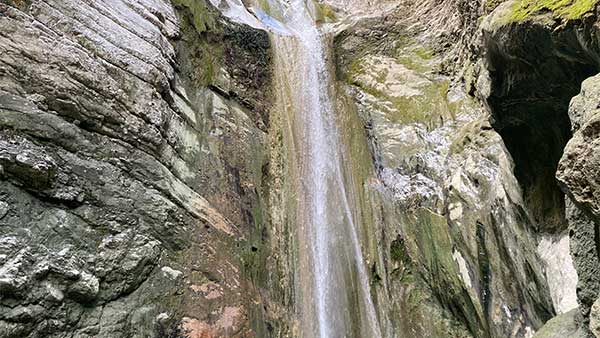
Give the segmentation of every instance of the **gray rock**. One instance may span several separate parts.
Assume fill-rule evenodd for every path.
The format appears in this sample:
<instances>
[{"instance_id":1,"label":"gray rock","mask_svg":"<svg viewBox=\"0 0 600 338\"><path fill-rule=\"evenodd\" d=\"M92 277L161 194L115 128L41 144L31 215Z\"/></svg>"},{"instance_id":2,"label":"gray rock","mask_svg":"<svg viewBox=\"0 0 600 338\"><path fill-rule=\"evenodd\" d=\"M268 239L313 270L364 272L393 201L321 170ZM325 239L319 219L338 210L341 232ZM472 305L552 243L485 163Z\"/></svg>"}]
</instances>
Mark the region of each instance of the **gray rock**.
<instances>
[{"instance_id":1,"label":"gray rock","mask_svg":"<svg viewBox=\"0 0 600 338\"><path fill-rule=\"evenodd\" d=\"M0 201L0 220L6 216L10 209L10 208L9 204L3 201Z\"/></svg>"},{"instance_id":2,"label":"gray rock","mask_svg":"<svg viewBox=\"0 0 600 338\"><path fill-rule=\"evenodd\" d=\"M597 245L595 238L597 226L588 216L569 199L566 200L567 209L567 218L569 223L571 252L578 275L578 289L577 293L580 310L584 317L584 322L589 322L589 316L591 307L600 293L600 259L596 253Z\"/></svg>"},{"instance_id":3,"label":"gray rock","mask_svg":"<svg viewBox=\"0 0 600 338\"><path fill-rule=\"evenodd\" d=\"M292 151L285 140L288 127L273 105L272 53L268 33L226 19L205 0L46 0L0 0L0 337L65 338L175 337L181 334L180 319L204 335L244 337L295 337L293 249L287 168ZM422 1L417 4L375 1L378 10L363 14L373 4L355 1L343 9L355 15L334 36L336 80L344 142L353 142L345 155L359 208L362 243L384 332L406 338L433 337L525 337L554 315L551 296L537 251L537 229L565 231L561 193L554 186L547 203L536 209L534 193L548 181L535 181L524 189L513 171L531 157L518 157L501 128L517 118L535 126L525 107L530 98L516 95L540 87L550 74L558 85L571 84L573 75L552 64L569 48L550 51L531 43L524 31L484 21L484 44L477 29L481 16L495 6L482 1ZM571 104L570 114L576 133L560 163L558 179L574 203L566 202L574 263L580 274L578 298L585 318L595 331L600 284L595 236L600 208L598 121L599 80L591 77ZM573 312L552 320L537 333L540 338L576 334ZM521 70L542 60L552 72L535 79ZM553 167L536 157L533 177L553 178ZM545 23L533 24L535 41L548 36L552 27ZM573 86L549 96L553 107L574 91ZM566 35L555 46L571 47L582 35ZM504 110L502 100L519 103ZM560 265L547 270L570 273ZM554 134L553 126L535 129ZM503 78L497 69L510 69ZM576 60L583 52L563 59Z\"/></svg>"},{"instance_id":4,"label":"gray rock","mask_svg":"<svg viewBox=\"0 0 600 338\"><path fill-rule=\"evenodd\" d=\"M597 151L600 147L600 135L598 125L600 125L600 113L595 102L600 98L600 77L596 76L585 81L582 85L582 93L572 100L570 111L574 119L573 124L574 128L580 125L566 147L558 168L557 177L563 188L578 206L584 209L596 222L600 222L600 181L598 180L597 169L600 165L600 156Z\"/></svg>"},{"instance_id":5,"label":"gray rock","mask_svg":"<svg viewBox=\"0 0 600 338\"><path fill-rule=\"evenodd\" d=\"M436 74L436 70L444 60L419 43L424 37L400 24L406 14L403 7L385 20L366 19L340 33L335 40L338 71L355 103L362 123L344 129L344 138L353 139L364 137L358 126L364 127L376 169L376 200L383 200L381 220L376 220L374 225L366 225L365 233L384 234L377 237L377 248L384 259L371 258L383 285L393 289L393 294L418 293L423 301L414 303L396 296L380 296L377 300L402 318L419 318L413 323L399 323L391 319L387 329L393 332L402 332L409 337L461 337L466 336L523 337L531 333L553 315L554 309L540 259L536 253L536 236L519 183L514 173L514 162L501 137L491 126L489 112L469 96L461 85L449 85L453 79ZM442 307L449 306L458 317L427 302L429 298L441 299ZM481 90L488 90L491 84L481 82ZM444 318L453 318L452 324L445 324ZM418 324L421 320L432 324L423 326ZM427 38L439 32L428 32Z\"/></svg>"},{"instance_id":6,"label":"gray rock","mask_svg":"<svg viewBox=\"0 0 600 338\"><path fill-rule=\"evenodd\" d=\"M42 306L37 305L27 306L28 307L20 306L15 307L17 308L12 309L5 315L5 319L9 321L20 323L27 323L33 321L38 318L43 314L44 310Z\"/></svg>"},{"instance_id":7,"label":"gray rock","mask_svg":"<svg viewBox=\"0 0 600 338\"><path fill-rule=\"evenodd\" d=\"M24 325L19 323L12 323L0 320L0 336L8 338L14 338L27 336L31 329L28 325Z\"/></svg>"},{"instance_id":8,"label":"gray rock","mask_svg":"<svg viewBox=\"0 0 600 338\"><path fill-rule=\"evenodd\" d=\"M569 115L572 125L572 130L576 132L587 122L598 113L597 98L600 97L600 81L599 76L592 76L581 83L581 92L571 100L569 107Z\"/></svg>"},{"instance_id":9,"label":"gray rock","mask_svg":"<svg viewBox=\"0 0 600 338\"><path fill-rule=\"evenodd\" d=\"M82 303L89 303L93 301L97 298L99 291L99 283L98 279L94 276L86 272L82 272L79 277L79 278L75 283L71 284L67 290L67 295L72 298Z\"/></svg>"},{"instance_id":10,"label":"gray rock","mask_svg":"<svg viewBox=\"0 0 600 338\"><path fill-rule=\"evenodd\" d=\"M596 338L600 337L600 298L596 300L592 306L590 314L590 330L594 335Z\"/></svg>"},{"instance_id":11,"label":"gray rock","mask_svg":"<svg viewBox=\"0 0 600 338\"><path fill-rule=\"evenodd\" d=\"M590 118L575 134L565 149L565 152L560 162L557 173L557 178L565 190L577 205L590 215L595 222L600 222L600 181L598 180L597 169L600 165L600 156L597 151L600 147L600 133L598 132L600 123L600 112Z\"/></svg>"},{"instance_id":12,"label":"gray rock","mask_svg":"<svg viewBox=\"0 0 600 338\"><path fill-rule=\"evenodd\" d=\"M579 312L576 309L556 317L547 322L540 330L536 332L533 338L588 338L588 336L578 327L576 318Z\"/></svg>"},{"instance_id":13,"label":"gray rock","mask_svg":"<svg viewBox=\"0 0 600 338\"><path fill-rule=\"evenodd\" d=\"M154 320L159 313L171 314L163 325L173 331L183 316L218 316L216 309L253 303L257 293L240 291L246 282L237 248L255 228L254 217L262 219L262 170L265 160L268 97L270 46L266 33L230 22L204 1L194 1L192 10L177 1L158 0L62 1L0 1L0 149L0 321L0 337L147 337L160 335ZM182 286L184 274L198 284L207 279L223 280L223 297L208 305L193 298L193 292ZM229 82L224 92L199 78L211 78L209 59ZM29 306L37 303L43 310L34 312L26 323L13 323L14 318L25 318L29 312L13 314L3 310ZM195 14L211 23L201 36L193 25ZM171 266L182 274L174 280L163 277L162 266ZM251 331L248 318L241 330Z\"/></svg>"},{"instance_id":14,"label":"gray rock","mask_svg":"<svg viewBox=\"0 0 600 338\"><path fill-rule=\"evenodd\" d=\"M583 316L583 324L598 320L596 313L591 313L592 306L600 294L600 276L599 271L600 263L597 253L600 248L595 240L600 222L600 184L598 180L597 169L600 164L598 153L600 149L600 137L597 126L600 121L600 113L597 108L597 103L600 98L600 76L594 76L584 81L581 88L581 93L572 99L569 110L569 114L572 120L574 135L565 148L564 154L559 164L556 176L567 196L567 213L571 238L571 252L579 275L578 292L578 298Z\"/></svg>"}]
</instances>

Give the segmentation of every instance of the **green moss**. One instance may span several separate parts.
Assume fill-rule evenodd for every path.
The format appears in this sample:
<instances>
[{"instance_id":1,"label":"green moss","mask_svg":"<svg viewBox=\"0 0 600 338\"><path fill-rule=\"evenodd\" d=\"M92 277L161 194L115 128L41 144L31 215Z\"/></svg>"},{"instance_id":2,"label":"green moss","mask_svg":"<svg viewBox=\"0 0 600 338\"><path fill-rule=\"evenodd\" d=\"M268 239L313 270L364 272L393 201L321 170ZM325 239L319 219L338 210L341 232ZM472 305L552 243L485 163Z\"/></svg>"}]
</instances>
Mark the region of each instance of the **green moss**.
<instances>
[{"instance_id":1,"label":"green moss","mask_svg":"<svg viewBox=\"0 0 600 338\"><path fill-rule=\"evenodd\" d=\"M406 38L400 40L397 47L394 52L394 56L397 62L416 72L423 73L431 72L433 70L431 61L433 60L435 55L432 50L414 42Z\"/></svg>"},{"instance_id":2,"label":"green moss","mask_svg":"<svg viewBox=\"0 0 600 338\"><path fill-rule=\"evenodd\" d=\"M462 317L472 333L479 337L484 330L483 311L479 303L472 300L472 296L465 287L453 257L454 244L450 233L451 229L448 224L445 217L426 209L417 209L412 217L406 218L408 222L404 223L407 241L407 249L411 252L413 257L419 257L420 262L425 268L423 276L434 292L439 297L443 303L460 309Z\"/></svg>"},{"instance_id":3,"label":"green moss","mask_svg":"<svg viewBox=\"0 0 600 338\"><path fill-rule=\"evenodd\" d=\"M405 262L405 260L409 258L408 257L405 246L404 245L404 240L400 238L398 238L391 243L390 250L390 256L392 260L399 262Z\"/></svg>"},{"instance_id":4,"label":"green moss","mask_svg":"<svg viewBox=\"0 0 600 338\"><path fill-rule=\"evenodd\" d=\"M268 270L266 267L268 266L267 261L270 254L270 249L265 240L268 225L265 219L265 212L263 202L266 197L261 193L259 199L253 207L251 211L254 228L250 233L247 240L240 243L242 247L240 254L240 262L243 269L243 274L247 277L256 285L262 287L267 287Z\"/></svg>"},{"instance_id":5,"label":"green moss","mask_svg":"<svg viewBox=\"0 0 600 338\"><path fill-rule=\"evenodd\" d=\"M174 0L173 2L175 6L182 8L186 8L191 15L191 21L195 29L198 33L202 33L215 27L216 23L215 16L210 13L206 4L204 1L196 0Z\"/></svg>"},{"instance_id":6,"label":"green moss","mask_svg":"<svg viewBox=\"0 0 600 338\"><path fill-rule=\"evenodd\" d=\"M315 3L316 13L317 18L316 19L317 22L333 22L337 20L336 14L334 8L329 5L325 3Z\"/></svg>"},{"instance_id":7,"label":"green moss","mask_svg":"<svg viewBox=\"0 0 600 338\"><path fill-rule=\"evenodd\" d=\"M486 13L490 13L491 12L502 3L505 1L503 0L489 0L485 2L485 6L484 8Z\"/></svg>"},{"instance_id":8,"label":"green moss","mask_svg":"<svg viewBox=\"0 0 600 338\"><path fill-rule=\"evenodd\" d=\"M258 0L259 8L263 10L265 13L271 16L273 16L272 8L271 7L269 3L269 1L265 0Z\"/></svg>"},{"instance_id":9,"label":"green moss","mask_svg":"<svg viewBox=\"0 0 600 338\"><path fill-rule=\"evenodd\" d=\"M397 62L403 65L409 69L422 73L430 72L433 68L428 64L423 62L423 60L418 57L414 55L400 55L395 58Z\"/></svg>"},{"instance_id":10,"label":"green moss","mask_svg":"<svg viewBox=\"0 0 600 338\"><path fill-rule=\"evenodd\" d=\"M411 283L415 282L414 267L413 267L411 259L407 250L405 240L400 236L390 243L390 259L398 265L391 273L393 277L398 279L405 283Z\"/></svg>"},{"instance_id":11,"label":"green moss","mask_svg":"<svg viewBox=\"0 0 600 338\"><path fill-rule=\"evenodd\" d=\"M3 3L17 8L21 10L26 10L24 9L28 8L31 3L31 1L29 0L0 0L0 3Z\"/></svg>"},{"instance_id":12,"label":"green moss","mask_svg":"<svg viewBox=\"0 0 600 338\"><path fill-rule=\"evenodd\" d=\"M357 223L362 224L362 233L360 237L369 244L365 246L365 255L372 257L376 257L377 247L377 240L374 235L376 226L375 221L376 218L372 210L373 202L371 194L365 189L368 185L368 181L374 176L374 170L371 153L368 147L368 143L367 136L363 127L363 122L355 108L354 103L349 96L338 96L336 102L337 107L336 111L339 112L339 122L343 144L344 148L349 160L345 161L344 174L347 176L348 188L352 190L353 202L360 214L356 216L362 220Z\"/></svg>"},{"instance_id":13,"label":"green moss","mask_svg":"<svg viewBox=\"0 0 600 338\"><path fill-rule=\"evenodd\" d=\"M369 94L391 104L392 109L388 106L382 104L372 103L379 109L386 112L386 116L392 123L410 123L421 122L432 128L436 126L442 122L444 118L453 118L455 115L456 105L449 104L446 99L449 85L448 81L443 81L439 82L432 82L431 85L421 88L422 94L414 96L403 96L397 97L391 96L387 93L359 82L353 83ZM385 81L385 77L381 78L381 74L377 74L376 80L380 82Z\"/></svg>"},{"instance_id":14,"label":"green moss","mask_svg":"<svg viewBox=\"0 0 600 338\"><path fill-rule=\"evenodd\" d=\"M420 46L416 48L413 51L415 54L416 55L423 60L431 60L434 56L434 54L432 50Z\"/></svg>"},{"instance_id":15,"label":"green moss","mask_svg":"<svg viewBox=\"0 0 600 338\"><path fill-rule=\"evenodd\" d=\"M217 14L209 8L205 1L201 0L173 0L180 16L183 35L182 44L186 48L180 48L179 52L185 54L182 58L189 64L189 68L193 72L189 76L200 86L207 86L213 83L223 59L224 52L222 43L216 43L212 42L222 40L222 28L216 23Z\"/></svg>"},{"instance_id":16,"label":"green moss","mask_svg":"<svg viewBox=\"0 0 600 338\"><path fill-rule=\"evenodd\" d=\"M386 88L387 84L398 80L390 78L395 74L390 74L389 70L385 68L375 71L365 57L360 55L355 56L349 63L345 74L347 82L356 86L366 93L377 98L376 102L370 102L375 108L385 113L390 122L403 124L416 122L426 124L430 129L439 126L444 120L454 118L459 108L460 103L449 103L447 97L449 82L433 76L434 72L433 67L436 63L434 51L406 38L397 41L397 45L388 57L393 57L396 63L402 65L424 80L427 84L414 88L421 92L417 95L398 96ZM370 81L364 81L365 75L379 85L372 85Z\"/></svg>"},{"instance_id":17,"label":"green moss","mask_svg":"<svg viewBox=\"0 0 600 338\"><path fill-rule=\"evenodd\" d=\"M391 118L392 122L403 123L423 122L431 128L435 127L446 117L451 117L455 114L451 110L451 108L446 99L449 84L447 81L435 82L428 86L422 89L423 95L404 97L399 97L390 99L397 111L387 116Z\"/></svg>"},{"instance_id":18,"label":"green moss","mask_svg":"<svg viewBox=\"0 0 600 338\"><path fill-rule=\"evenodd\" d=\"M546 11L551 11L556 17L569 20L578 19L591 12L594 10L599 0L520 0L515 2L514 2L510 15L510 19L513 21L522 21L538 13Z\"/></svg>"}]
</instances>

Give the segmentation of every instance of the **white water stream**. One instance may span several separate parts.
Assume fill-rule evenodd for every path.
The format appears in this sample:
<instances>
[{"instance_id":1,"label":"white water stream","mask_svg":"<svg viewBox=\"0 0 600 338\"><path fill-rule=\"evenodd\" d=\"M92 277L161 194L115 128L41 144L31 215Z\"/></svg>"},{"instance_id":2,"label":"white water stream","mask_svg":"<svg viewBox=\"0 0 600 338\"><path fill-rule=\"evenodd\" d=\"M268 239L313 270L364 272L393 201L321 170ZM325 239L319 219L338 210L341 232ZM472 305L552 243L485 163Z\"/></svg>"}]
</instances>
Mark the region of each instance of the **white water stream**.
<instances>
[{"instance_id":1,"label":"white water stream","mask_svg":"<svg viewBox=\"0 0 600 338\"><path fill-rule=\"evenodd\" d=\"M270 31L275 49L274 66L277 79L279 105L288 117L295 153L296 218L297 238L299 247L297 281L298 286L297 299L301 321L301 330L303 338L381 338L381 333L370 291L369 279L361 248L357 225L352 211L356 206L351 205L344 174L343 149L336 120L334 94L322 31L318 28L310 9L311 3L304 0L292 0L288 2L271 2L281 13L281 20L276 20L261 10L253 9L252 14L237 0L228 0L230 16Z\"/></svg>"},{"instance_id":2,"label":"white water stream","mask_svg":"<svg viewBox=\"0 0 600 338\"><path fill-rule=\"evenodd\" d=\"M287 106L292 110L293 121L292 126L299 165L298 172L299 181L298 192L297 223L299 230L300 256L300 270L299 275L303 337L336 338L348 337L380 338L381 334L370 292L369 281L343 174L342 149L334 108L332 83L330 76L330 68L326 61L325 44L320 31L303 0L292 0L283 15L284 25L292 36L274 36L276 55L275 68L287 83L282 86L288 93L279 96L290 101Z\"/></svg>"}]
</instances>

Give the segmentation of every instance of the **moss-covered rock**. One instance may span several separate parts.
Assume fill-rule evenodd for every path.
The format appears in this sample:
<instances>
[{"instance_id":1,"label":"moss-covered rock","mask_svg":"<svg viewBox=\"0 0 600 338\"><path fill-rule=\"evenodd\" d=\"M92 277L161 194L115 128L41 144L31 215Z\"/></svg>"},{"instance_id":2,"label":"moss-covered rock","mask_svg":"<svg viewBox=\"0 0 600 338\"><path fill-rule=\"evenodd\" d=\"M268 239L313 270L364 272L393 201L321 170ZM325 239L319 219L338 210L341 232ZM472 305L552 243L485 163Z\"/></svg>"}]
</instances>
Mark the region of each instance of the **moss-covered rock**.
<instances>
[{"instance_id":1,"label":"moss-covered rock","mask_svg":"<svg viewBox=\"0 0 600 338\"><path fill-rule=\"evenodd\" d=\"M549 11L556 17L561 19L570 20L579 19L586 15L591 13L595 10L598 0L517 0L513 2L511 9L510 20L519 21L525 20L534 15Z\"/></svg>"},{"instance_id":2,"label":"moss-covered rock","mask_svg":"<svg viewBox=\"0 0 600 338\"><path fill-rule=\"evenodd\" d=\"M265 313L270 300L258 294L264 279L258 272L263 250L265 221L263 172L266 156L266 109L269 105L268 92L262 87L270 84L267 34L227 21L204 1L140 1L135 3L91 1L1 1L0 6L0 29L13 37L17 43L1 40L0 113L0 293L0 336L5 337L170 337L181 336L188 328L198 336L212 335L246 337L267 337L273 318ZM32 59L14 58L26 52Z\"/></svg>"},{"instance_id":3,"label":"moss-covered rock","mask_svg":"<svg viewBox=\"0 0 600 338\"><path fill-rule=\"evenodd\" d=\"M588 338L584 331L579 328L577 324L576 318L579 313L580 312L576 309L558 316L548 321L533 337L534 338Z\"/></svg>"},{"instance_id":4,"label":"moss-covered rock","mask_svg":"<svg viewBox=\"0 0 600 338\"><path fill-rule=\"evenodd\" d=\"M521 337L541 326L553 313L545 278L535 251L536 245L520 195L520 189L512 171L512 163L499 135L492 128L485 110L459 86L453 85L450 79L439 72L443 57L420 44L418 36L411 36L410 30L401 25L368 20L336 36L337 75L354 98L367 133L375 161L384 208L382 219L397 221L398 225L386 222L381 225L391 249L385 261L387 273L383 279L396 290L410 290L416 297L406 300L392 298L392 311L415 321L397 324L401 331L423 336ZM424 313L436 319L435 324L423 326L417 321Z\"/></svg>"}]
</instances>

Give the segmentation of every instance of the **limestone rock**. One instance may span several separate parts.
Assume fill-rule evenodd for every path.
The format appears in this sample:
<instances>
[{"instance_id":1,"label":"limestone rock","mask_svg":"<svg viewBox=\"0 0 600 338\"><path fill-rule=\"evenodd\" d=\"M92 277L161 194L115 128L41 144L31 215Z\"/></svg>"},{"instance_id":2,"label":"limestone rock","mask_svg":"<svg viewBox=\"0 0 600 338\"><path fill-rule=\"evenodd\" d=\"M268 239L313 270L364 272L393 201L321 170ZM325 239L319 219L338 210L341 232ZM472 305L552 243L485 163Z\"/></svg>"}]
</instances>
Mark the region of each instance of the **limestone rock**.
<instances>
[{"instance_id":1,"label":"limestone rock","mask_svg":"<svg viewBox=\"0 0 600 338\"><path fill-rule=\"evenodd\" d=\"M537 249L537 253L544 262L544 269L552 297L554 308L558 314L569 312L578 306L576 291L578 280L578 275L572 260L570 246L570 237L566 234L556 236L546 235L541 237Z\"/></svg>"},{"instance_id":2,"label":"limestone rock","mask_svg":"<svg viewBox=\"0 0 600 338\"><path fill-rule=\"evenodd\" d=\"M577 326L576 317L579 312L575 309L571 311L556 317L547 322L532 338L586 338L589 337Z\"/></svg>"},{"instance_id":3,"label":"limestone rock","mask_svg":"<svg viewBox=\"0 0 600 338\"><path fill-rule=\"evenodd\" d=\"M78 281L70 285L67 291L67 294L78 301L84 303L89 303L95 300L98 294L99 290L99 282L97 278L89 273L83 272L79 277Z\"/></svg>"},{"instance_id":4,"label":"limestone rock","mask_svg":"<svg viewBox=\"0 0 600 338\"><path fill-rule=\"evenodd\" d=\"M572 120L574 135L567 145L557 171L557 178L567 195L567 217L569 224L572 256L579 275L578 292L578 297L584 324L597 321L597 313L590 311L600 292L600 282L598 269L600 264L597 254L598 244L595 239L599 222L598 186L597 173L598 163L597 154L600 147L600 142L594 126L600 118L597 108L597 103L600 98L600 92L598 88L600 77L595 76L585 80L582 84L581 93L572 99L569 110L569 114Z\"/></svg>"},{"instance_id":5,"label":"limestone rock","mask_svg":"<svg viewBox=\"0 0 600 338\"><path fill-rule=\"evenodd\" d=\"M0 202L0 219L4 218L6 216L10 209L10 207L7 202L1 201Z\"/></svg>"},{"instance_id":6,"label":"limestone rock","mask_svg":"<svg viewBox=\"0 0 600 338\"><path fill-rule=\"evenodd\" d=\"M410 337L451 337L458 336L525 337L541 325L554 314L550 295L536 250L537 243L518 181L513 172L514 163L501 137L491 126L489 112L469 96L465 88L436 72L443 60L429 46L420 44L424 36L392 20L380 20L368 18L336 36L337 71L347 94L354 99L375 163L375 188L384 204L381 219L397 219L396 224L381 221L365 231L385 234L375 240L384 244L384 262L376 261L377 275L398 294L412 293L417 300L413 303L404 299L392 297L390 307L401 317L419 318L412 323L390 323L392 327ZM425 318L435 318L435 325L422 326L416 323ZM448 324L438 315L457 319ZM448 307L460 315L455 317L445 312ZM401 10L389 16L405 14ZM384 296L380 302L388 302Z\"/></svg>"},{"instance_id":7,"label":"limestone rock","mask_svg":"<svg viewBox=\"0 0 600 338\"><path fill-rule=\"evenodd\" d=\"M0 0L0 337L107 338L144 337L298 337L293 228L287 167L295 145L283 142L288 129L273 102L272 54L269 33L223 15L228 1L186 0ZM515 2L446 0L402 1L325 0L313 7L333 48L329 61L336 72L333 87L342 137L349 190L360 207L355 211L373 296L386 338L532 337L585 337L589 328L598 337L600 280L597 235L600 218L600 76L589 77L598 71L597 14L587 8L571 20L542 8L511 22ZM573 307L575 278L567 252L569 246L579 276L577 298L581 308L545 321ZM245 19L256 20L256 10ZM571 132L575 135L562 152Z\"/></svg>"},{"instance_id":8,"label":"limestone rock","mask_svg":"<svg viewBox=\"0 0 600 338\"><path fill-rule=\"evenodd\" d=\"M159 313L170 313L161 323L164 335L171 333L184 315L207 316L214 308L258 303L256 293L240 291L247 281L240 266L241 249L257 226L254 220L263 218L260 204L267 118L270 46L265 32L234 23L224 17L206 1L194 1L192 10L180 1L157 0L63 1L6 1L0 1L0 220L0 337L149 337L160 335L155 318ZM184 274L200 285L205 279L230 281L221 283L223 296L208 306L185 294ZM214 69L221 69L225 85L199 81L200 77L213 78L208 61L215 60ZM212 22L201 35L191 23L196 19ZM175 280L163 277L162 265L181 272ZM237 332L250 333L249 316L241 318Z\"/></svg>"},{"instance_id":9,"label":"limestone rock","mask_svg":"<svg viewBox=\"0 0 600 338\"><path fill-rule=\"evenodd\" d=\"M600 119L600 112L596 107L596 103L600 96L600 91L597 87L600 83L600 76L587 79L582 85L582 93L573 99L570 109L574 127L580 126L566 147L557 172L557 178L565 190L578 206L584 209L596 222L600 221L600 181L598 180L597 169L600 165L600 156L597 151L600 147L600 135L599 131Z\"/></svg>"},{"instance_id":10,"label":"limestone rock","mask_svg":"<svg viewBox=\"0 0 600 338\"><path fill-rule=\"evenodd\" d=\"M600 337L600 301L596 300L592 306L590 314L590 330L594 335L596 337Z\"/></svg>"}]
</instances>

